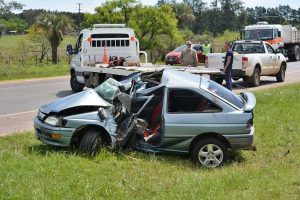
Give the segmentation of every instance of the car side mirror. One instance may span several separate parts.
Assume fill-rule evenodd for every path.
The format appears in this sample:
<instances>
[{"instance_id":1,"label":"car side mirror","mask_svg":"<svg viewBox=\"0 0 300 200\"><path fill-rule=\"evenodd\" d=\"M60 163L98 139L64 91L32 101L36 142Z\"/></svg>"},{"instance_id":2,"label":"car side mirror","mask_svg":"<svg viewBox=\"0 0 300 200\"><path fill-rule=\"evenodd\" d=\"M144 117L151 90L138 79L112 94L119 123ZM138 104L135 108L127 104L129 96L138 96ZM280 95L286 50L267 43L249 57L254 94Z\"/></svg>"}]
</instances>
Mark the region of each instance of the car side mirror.
<instances>
[{"instance_id":1,"label":"car side mirror","mask_svg":"<svg viewBox=\"0 0 300 200\"><path fill-rule=\"evenodd\" d=\"M276 49L275 52L278 53L282 53L280 49Z\"/></svg>"},{"instance_id":2,"label":"car side mirror","mask_svg":"<svg viewBox=\"0 0 300 200\"><path fill-rule=\"evenodd\" d=\"M73 54L73 49L71 44L68 44L67 47L67 55L69 55L69 56Z\"/></svg>"}]
</instances>

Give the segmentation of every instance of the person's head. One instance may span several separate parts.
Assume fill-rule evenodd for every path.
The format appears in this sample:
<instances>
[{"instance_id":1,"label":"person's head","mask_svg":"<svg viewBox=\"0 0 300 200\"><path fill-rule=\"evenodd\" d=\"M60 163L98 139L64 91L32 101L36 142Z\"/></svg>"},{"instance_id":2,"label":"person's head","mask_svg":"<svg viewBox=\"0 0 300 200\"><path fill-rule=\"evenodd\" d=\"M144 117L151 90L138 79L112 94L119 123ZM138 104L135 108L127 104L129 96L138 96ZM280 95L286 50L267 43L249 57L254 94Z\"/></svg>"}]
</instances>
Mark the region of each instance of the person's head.
<instances>
[{"instance_id":1,"label":"person's head","mask_svg":"<svg viewBox=\"0 0 300 200\"><path fill-rule=\"evenodd\" d=\"M186 45L189 49L190 47L191 49L192 43L191 41L187 41L186 44Z\"/></svg>"},{"instance_id":2,"label":"person's head","mask_svg":"<svg viewBox=\"0 0 300 200\"><path fill-rule=\"evenodd\" d=\"M229 42L225 42L224 45L224 49L225 51L229 51L230 49L230 43Z\"/></svg>"},{"instance_id":3,"label":"person's head","mask_svg":"<svg viewBox=\"0 0 300 200\"><path fill-rule=\"evenodd\" d=\"M204 44L207 45L208 45L208 41L205 41Z\"/></svg>"}]
</instances>

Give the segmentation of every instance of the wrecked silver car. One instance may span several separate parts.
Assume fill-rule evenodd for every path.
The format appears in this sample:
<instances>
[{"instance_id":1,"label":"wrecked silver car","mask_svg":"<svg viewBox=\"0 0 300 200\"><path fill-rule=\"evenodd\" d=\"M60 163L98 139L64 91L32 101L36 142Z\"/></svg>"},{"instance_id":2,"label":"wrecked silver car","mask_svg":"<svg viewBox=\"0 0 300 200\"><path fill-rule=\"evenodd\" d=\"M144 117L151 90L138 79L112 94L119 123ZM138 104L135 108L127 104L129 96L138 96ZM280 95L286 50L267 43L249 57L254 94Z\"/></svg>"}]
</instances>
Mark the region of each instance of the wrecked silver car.
<instances>
[{"instance_id":1,"label":"wrecked silver car","mask_svg":"<svg viewBox=\"0 0 300 200\"><path fill-rule=\"evenodd\" d=\"M60 99L40 108L37 116L34 120L35 131L36 137L44 143L57 146L69 146L94 156L103 146L107 146L113 150L129 147L147 152L162 153L190 154L195 161L207 167L216 167L225 162L228 156L228 149L251 149L254 137L253 112L256 102L255 96L250 91L237 95L218 84L204 77L170 69L153 73L135 74L119 82L110 78L95 89L88 89L82 92Z\"/></svg>"}]
</instances>

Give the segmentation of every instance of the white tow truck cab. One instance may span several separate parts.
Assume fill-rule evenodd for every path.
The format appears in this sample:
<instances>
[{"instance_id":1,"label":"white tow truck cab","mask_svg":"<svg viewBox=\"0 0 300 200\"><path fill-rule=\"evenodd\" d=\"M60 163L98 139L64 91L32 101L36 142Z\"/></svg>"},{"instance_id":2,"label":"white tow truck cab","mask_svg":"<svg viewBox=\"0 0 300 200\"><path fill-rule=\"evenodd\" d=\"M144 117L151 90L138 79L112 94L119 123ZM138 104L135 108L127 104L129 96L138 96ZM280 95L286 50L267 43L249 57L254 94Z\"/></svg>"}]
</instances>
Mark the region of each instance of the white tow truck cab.
<instances>
[{"instance_id":1,"label":"white tow truck cab","mask_svg":"<svg viewBox=\"0 0 300 200\"><path fill-rule=\"evenodd\" d=\"M122 58L124 62L121 64L128 66L140 66L140 56L141 54L145 55L145 61L147 64L147 55L145 51L140 51L140 47L138 39L135 37L134 30L130 28L126 28L124 24L96 24L91 28L82 30L79 35L74 50L71 45L67 45L67 54L71 56L71 69L70 71L71 75L70 84L73 91L76 92L82 91L85 86L90 87L94 87L102 83L107 75L115 77L113 78L118 78L118 76L124 76L128 75L121 70L106 68L104 67L109 67L108 63L113 58L118 59Z\"/></svg>"},{"instance_id":2,"label":"white tow truck cab","mask_svg":"<svg viewBox=\"0 0 300 200\"><path fill-rule=\"evenodd\" d=\"M288 56L289 60L294 61L294 60L299 61L300 59L300 31L297 30L297 28L291 25L269 24L265 21L263 22L258 22L257 24L246 26L242 33L242 38L246 40L260 40L268 42L274 49L278 49L286 56Z\"/></svg>"}]
</instances>

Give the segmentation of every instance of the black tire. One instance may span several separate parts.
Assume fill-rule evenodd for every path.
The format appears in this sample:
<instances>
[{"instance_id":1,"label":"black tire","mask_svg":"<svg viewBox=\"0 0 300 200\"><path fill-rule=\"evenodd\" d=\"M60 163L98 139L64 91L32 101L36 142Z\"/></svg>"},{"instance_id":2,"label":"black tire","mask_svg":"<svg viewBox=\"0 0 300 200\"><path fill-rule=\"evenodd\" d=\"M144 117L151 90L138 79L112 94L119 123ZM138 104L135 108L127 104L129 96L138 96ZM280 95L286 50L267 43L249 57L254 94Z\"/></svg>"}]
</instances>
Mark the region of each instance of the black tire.
<instances>
[{"instance_id":1,"label":"black tire","mask_svg":"<svg viewBox=\"0 0 300 200\"><path fill-rule=\"evenodd\" d=\"M298 45L295 46L291 48L294 48L290 50L292 51L290 52L294 52L294 54L290 54L289 56L289 60L292 61L299 61L300 59L300 49Z\"/></svg>"},{"instance_id":2,"label":"black tire","mask_svg":"<svg viewBox=\"0 0 300 200\"><path fill-rule=\"evenodd\" d=\"M259 86L260 82L260 69L257 67L256 66L251 77L250 78L250 84L252 87L256 87Z\"/></svg>"},{"instance_id":3,"label":"black tire","mask_svg":"<svg viewBox=\"0 0 300 200\"><path fill-rule=\"evenodd\" d=\"M101 135L101 133L93 129L87 129L80 142L79 149L80 153L87 154L90 156L95 156L100 150L104 143L104 141Z\"/></svg>"},{"instance_id":4,"label":"black tire","mask_svg":"<svg viewBox=\"0 0 300 200\"><path fill-rule=\"evenodd\" d=\"M300 49L298 45L296 47L295 45L295 50L294 59L295 61L299 61L300 59Z\"/></svg>"},{"instance_id":5,"label":"black tire","mask_svg":"<svg viewBox=\"0 0 300 200\"><path fill-rule=\"evenodd\" d=\"M279 71L277 75L276 76L277 82L284 82L285 78L286 65L283 63L282 63Z\"/></svg>"},{"instance_id":6,"label":"black tire","mask_svg":"<svg viewBox=\"0 0 300 200\"><path fill-rule=\"evenodd\" d=\"M224 78L220 77L216 77L211 75L210 78L210 80L214 81L219 84L222 85Z\"/></svg>"},{"instance_id":7,"label":"black tire","mask_svg":"<svg viewBox=\"0 0 300 200\"><path fill-rule=\"evenodd\" d=\"M237 77L234 77L232 79L235 81L237 81L241 78Z\"/></svg>"},{"instance_id":8,"label":"black tire","mask_svg":"<svg viewBox=\"0 0 300 200\"><path fill-rule=\"evenodd\" d=\"M225 162L227 161L228 157L228 150L225 144L219 140L214 138L206 138L202 140L201 140L193 147L192 154L192 159L196 162L200 164L205 167L213 168L221 166ZM210 145L212 147L212 151L208 149ZM206 154L207 151L207 156Z\"/></svg>"},{"instance_id":9,"label":"black tire","mask_svg":"<svg viewBox=\"0 0 300 200\"><path fill-rule=\"evenodd\" d=\"M83 90L84 86L84 85L78 82L76 78L75 74L72 74L70 80L70 85L73 92L78 93L76 92L81 92Z\"/></svg>"}]
</instances>

